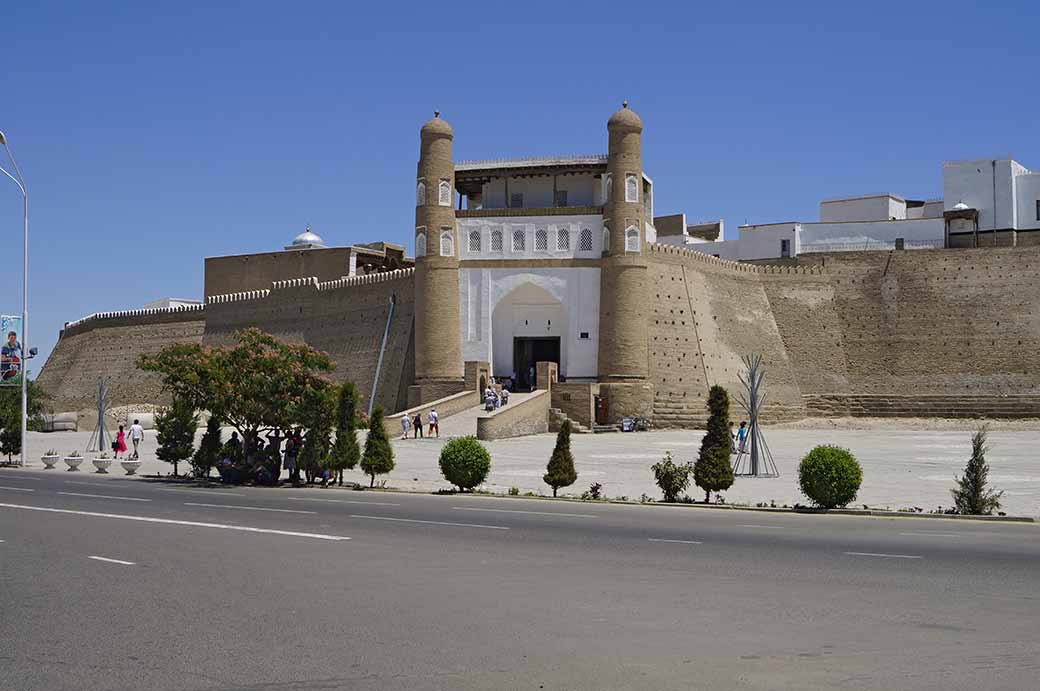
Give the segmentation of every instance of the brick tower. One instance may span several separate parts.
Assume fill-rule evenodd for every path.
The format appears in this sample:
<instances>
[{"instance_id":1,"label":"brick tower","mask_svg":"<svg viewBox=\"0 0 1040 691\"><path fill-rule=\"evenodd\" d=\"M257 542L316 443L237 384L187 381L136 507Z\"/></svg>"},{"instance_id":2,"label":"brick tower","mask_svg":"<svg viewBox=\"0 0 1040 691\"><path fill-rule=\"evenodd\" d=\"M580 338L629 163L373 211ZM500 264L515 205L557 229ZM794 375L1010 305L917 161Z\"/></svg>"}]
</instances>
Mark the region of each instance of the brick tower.
<instances>
[{"instance_id":1,"label":"brick tower","mask_svg":"<svg viewBox=\"0 0 1040 691\"><path fill-rule=\"evenodd\" d=\"M598 368L601 388L607 399L610 419L615 422L623 416L640 415L649 417L652 411L653 390L648 378L647 314L649 297L645 231L641 147L642 120L626 103L610 117L607 126L609 135L606 198L603 211L607 240L601 265L601 275Z\"/></svg>"},{"instance_id":2,"label":"brick tower","mask_svg":"<svg viewBox=\"0 0 1040 691\"><path fill-rule=\"evenodd\" d=\"M409 405L417 405L463 390L459 302L459 273L458 246L454 205L454 167L452 159L453 132L450 125L436 114L421 127L421 144L416 184L415 277L415 385L409 391Z\"/></svg>"}]
</instances>

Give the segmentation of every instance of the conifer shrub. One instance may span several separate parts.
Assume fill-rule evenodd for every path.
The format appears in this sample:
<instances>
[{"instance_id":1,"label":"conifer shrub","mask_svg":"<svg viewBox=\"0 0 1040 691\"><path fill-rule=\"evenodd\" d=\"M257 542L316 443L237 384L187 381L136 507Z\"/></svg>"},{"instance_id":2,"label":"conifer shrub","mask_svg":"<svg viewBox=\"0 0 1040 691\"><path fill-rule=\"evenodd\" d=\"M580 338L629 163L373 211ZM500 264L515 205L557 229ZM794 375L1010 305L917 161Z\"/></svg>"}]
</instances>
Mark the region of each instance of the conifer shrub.
<instances>
[{"instance_id":1,"label":"conifer shrub","mask_svg":"<svg viewBox=\"0 0 1040 691\"><path fill-rule=\"evenodd\" d=\"M384 410L378 405L374 410L369 422L369 430L360 464L361 470L371 478L370 487L374 487L375 475L386 474L392 471L394 467L393 451L384 427Z\"/></svg>"},{"instance_id":2,"label":"conifer shrub","mask_svg":"<svg viewBox=\"0 0 1040 691\"><path fill-rule=\"evenodd\" d=\"M729 399L727 391L719 385L713 385L710 390L707 405L710 414L708 419L706 433L702 441L698 458L693 469L694 483L705 491L705 503L709 502L711 493L725 490L732 486L734 479L733 469L730 460L732 444L730 433L729 408Z\"/></svg>"},{"instance_id":3,"label":"conifer shrub","mask_svg":"<svg viewBox=\"0 0 1040 691\"><path fill-rule=\"evenodd\" d=\"M988 429L982 426L972 438L972 454L966 466L962 477L956 479L957 486L951 490L957 513L973 515L990 515L1001 507L1000 501L1003 491L996 491L989 489L988 480L989 466L984 457L988 450L987 441Z\"/></svg>"},{"instance_id":4,"label":"conifer shrub","mask_svg":"<svg viewBox=\"0 0 1040 691\"><path fill-rule=\"evenodd\" d=\"M821 445L812 449L801 461L799 467L799 482L802 493L818 507L828 509L844 507L855 499L861 484L863 475L861 466L849 450L831 445Z\"/></svg>"},{"instance_id":5,"label":"conifer shrub","mask_svg":"<svg viewBox=\"0 0 1040 691\"><path fill-rule=\"evenodd\" d=\"M471 490L484 482L490 472L491 458L487 450L472 436L468 436L451 440L443 447L439 459L439 465L442 473L446 480L463 491Z\"/></svg>"},{"instance_id":6,"label":"conifer shrub","mask_svg":"<svg viewBox=\"0 0 1040 691\"><path fill-rule=\"evenodd\" d=\"M678 502L680 494L688 488L693 468L690 463L676 464L673 460L671 452L666 452L665 458L650 467L655 476L655 481L663 493L665 502Z\"/></svg>"},{"instance_id":7,"label":"conifer shrub","mask_svg":"<svg viewBox=\"0 0 1040 691\"><path fill-rule=\"evenodd\" d=\"M212 414L207 421L206 430L201 440L198 448L190 460L190 464L194 475L199 478L205 478L209 476L211 469L215 467L220 459L222 444L222 432L219 419Z\"/></svg>"},{"instance_id":8,"label":"conifer shrub","mask_svg":"<svg viewBox=\"0 0 1040 691\"><path fill-rule=\"evenodd\" d=\"M181 397L174 397L172 405L156 413L154 420L158 445L156 455L159 459L172 464L174 469L174 476L178 476L178 464L190 458L194 451L194 439L199 420L191 402Z\"/></svg>"},{"instance_id":9,"label":"conifer shrub","mask_svg":"<svg viewBox=\"0 0 1040 691\"><path fill-rule=\"evenodd\" d=\"M547 466L547 471L542 480L552 488L554 498L559 488L569 486L576 482L578 475L575 469L573 457L570 448L571 420L564 420L558 433L554 449Z\"/></svg>"},{"instance_id":10,"label":"conifer shrub","mask_svg":"<svg viewBox=\"0 0 1040 691\"><path fill-rule=\"evenodd\" d=\"M352 469L357 465L361 455L361 450L356 438L357 409L359 398L355 385L351 382L346 382L340 387L337 406L336 437L329 458L329 467L337 474L339 482L342 486L342 471Z\"/></svg>"}]
</instances>

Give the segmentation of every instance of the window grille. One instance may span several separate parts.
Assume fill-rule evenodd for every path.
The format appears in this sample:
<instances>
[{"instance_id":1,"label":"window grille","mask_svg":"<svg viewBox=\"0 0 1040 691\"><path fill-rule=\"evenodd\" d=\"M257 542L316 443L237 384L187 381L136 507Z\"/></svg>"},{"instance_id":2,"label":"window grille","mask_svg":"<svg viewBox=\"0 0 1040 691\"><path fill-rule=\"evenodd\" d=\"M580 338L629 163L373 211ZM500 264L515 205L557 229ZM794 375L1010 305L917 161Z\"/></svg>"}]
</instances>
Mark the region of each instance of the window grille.
<instances>
[{"instance_id":1,"label":"window grille","mask_svg":"<svg viewBox=\"0 0 1040 691\"><path fill-rule=\"evenodd\" d=\"M447 257L454 256L454 246L452 233L449 231L444 231L440 237L440 254Z\"/></svg>"},{"instance_id":2,"label":"window grille","mask_svg":"<svg viewBox=\"0 0 1040 691\"><path fill-rule=\"evenodd\" d=\"M610 202L612 195L612 174L608 174L603 178L603 182L604 188L603 195L604 203Z\"/></svg>"},{"instance_id":3,"label":"window grille","mask_svg":"<svg viewBox=\"0 0 1040 691\"><path fill-rule=\"evenodd\" d=\"M604 227L602 235L602 250L604 253L609 252L610 248L610 237L609 228Z\"/></svg>"},{"instance_id":4,"label":"window grille","mask_svg":"<svg viewBox=\"0 0 1040 691\"><path fill-rule=\"evenodd\" d=\"M452 206L452 200L451 183L447 180L441 180L439 187L439 205L444 206Z\"/></svg>"},{"instance_id":5,"label":"window grille","mask_svg":"<svg viewBox=\"0 0 1040 691\"><path fill-rule=\"evenodd\" d=\"M570 247L569 230L566 228L557 228L557 251L569 251ZM589 242L591 251L591 234L590 232Z\"/></svg>"},{"instance_id":6,"label":"window grille","mask_svg":"<svg viewBox=\"0 0 1040 691\"><path fill-rule=\"evenodd\" d=\"M593 235L591 229L585 228L580 231L579 246L579 251L584 252L593 252Z\"/></svg>"},{"instance_id":7,"label":"window grille","mask_svg":"<svg viewBox=\"0 0 1040 691\"><path fill-rule=\"evenodd\" d=\"M481 253L481 234L479 230L471 230L468 235L468 251L471 253Z\"/></svg>"},{"instance_id":8,"label":"window grille","mask_svg":"<svg viewBox=\"0 0 1040 691\"><path fill-rule=\"evenodd\" d=\"M422 257L426 255L426 234L421 230L416 234L415 249L416 257Z\"/></svg>"},{"instance_id":9,"label":"window grille","mask_svg":"<svg viewBox=\"0 0 1040 691\"><path fill-rule=\"evenodd\" d=\"M638 202L638 181L636 176L632 174L627 174L625 181L625 202Z\"/></svg>"},{"instance_id":10,"label":"window grille","mask_svg":"<svg viewBox=\"0 0 1040 691\"><path fill-rule=\"evenodd\" d=\"M535 251L548 251L548 234L547 230L543 228L536 229L535 238Z\"/></svg>"},{"instance_id":11,"label":"window grille","mask_svg":"<svg viewBox=\"0 0 1040 691\"><path fill-rule=\"evenodd\" d=\"M503 231L496 229L491 232L490 247L490 251L499 253L503 251Z\"/></svg>"},{"instance_id":12,"label":"window grille","mask_svg":"<svg viewBox=\"0 0 1040 691\"><path fill-rule=\"evenodd\" d=\"M638 229L631 227L626 231L625 242L625 248L626 252L640 252L640 241Z\"/></svg>"},{"instance_id":13,"label":"window grille","mask_svg":"<svg viewBox=\"0 0 1040 691\"><path fill-rule=\"evenodd\" d=\"M510 202L509 204L510 208L523 208L523 193L510 193Z\"/></svg>"},{"instance_id":14,"label":"window grille","mask_svg":"<svg viewBox=\"0 0 1040 691\"><path fill-rule=\"evenodd\" d=\"M426 187L424 181L420 180L417 184L416 191L416 206L424 206L426 202Z\"/></svg>"},{"instance_id":15,"label":"window grille","mask_svg":"<svg viewBox=\"0 0 1040 691\"><path fill-rule=\"evenodd\" d=\"M525 251L525 234L524 230L518 230L513 230L512 239L512 252L521 252Z\"/></svg>"},{"instance_id":16,"label":"window grille","mask_svg":"<svg viewBox=\"0 0 1040 691\"><path fill-rule=\"evenodd\" d=\"M555 205L558 207L566 207L568 200L568 194L567 190L557 190L556 193Z\"/></svg>"}]
</instances>

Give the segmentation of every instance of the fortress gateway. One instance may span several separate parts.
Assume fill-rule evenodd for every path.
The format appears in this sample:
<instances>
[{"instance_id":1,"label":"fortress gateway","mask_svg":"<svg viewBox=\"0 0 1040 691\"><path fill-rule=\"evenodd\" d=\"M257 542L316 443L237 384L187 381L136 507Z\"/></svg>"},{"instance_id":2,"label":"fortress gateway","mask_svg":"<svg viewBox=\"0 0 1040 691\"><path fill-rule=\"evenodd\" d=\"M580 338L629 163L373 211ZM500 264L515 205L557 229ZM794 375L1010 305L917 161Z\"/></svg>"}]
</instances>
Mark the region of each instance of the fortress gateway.
<instances>
[{"instance_id":1,"label":"fortress gateway","mask_svg":"<svg viewBox=\"0 0 1040 691\"><path fill-rule=\"evenodd\" d=\"M518 379L526 389L534 362L556 362L560 382L505 414L495 435L545 430L551 406L585 427L631 415L650 417L657 426L693 425L704 419L707 388L717 382L735 392L743 354L763 354L768 374L767 414L775 419L815 415L1040 416L1040 248L1014 240L1024 224L980 234L980 211L948 198L946 211L925 209L939 240L920 250L895 238L891 250L807 253L775 237L775 266L725 260L712 254L733 254L719 239L719 225L687 226L682 215L654 218L653 182L643 171L641 156L642 121L627 105L609 117L607 155L456 163L452 157L453 129L437 115L422 126L415 189L414 261L389 242L329 249L309 230L282 252L206 259L206 303L93 315L67 325L39 378L60 410L90 409L98 376L110 376L114 404L160 402L157 378L134 369L136 356L178 341L226 342L234 331L250 326L327 351L337 363L335 378L354 380L365 399L394 412L466 391L476 392L481 376ZM1022 194L1039 187L1031 174Z\"/></svg>"}]
</instances>

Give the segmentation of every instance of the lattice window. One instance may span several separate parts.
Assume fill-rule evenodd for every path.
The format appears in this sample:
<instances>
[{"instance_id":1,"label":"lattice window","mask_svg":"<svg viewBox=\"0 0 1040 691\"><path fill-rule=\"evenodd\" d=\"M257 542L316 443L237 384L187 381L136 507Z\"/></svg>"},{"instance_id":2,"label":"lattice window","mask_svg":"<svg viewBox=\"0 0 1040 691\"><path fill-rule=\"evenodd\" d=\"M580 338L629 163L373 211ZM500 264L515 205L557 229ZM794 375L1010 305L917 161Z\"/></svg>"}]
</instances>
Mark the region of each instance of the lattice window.
<instances>
[{"instance_id":1,"label":"lattice window","mask_svg":"<svg viewBox=\"0 0 1040 691\"><path fill-rule=\"evenodd\" d=\"M415 243L415 251L416 257L422 257L426 255L427 244L426 235L424 228L418 228Z\"/></svg>"},{"instance_id":2,"label":"lattice window","mask_svg":"<svg viewBox=\"0 0 1040 691\"><path fill-rule=\"evenodd\" d=\"M490 244L490 251L500 253L503 251L503 232L499 228L491 231Z\"/></svg>"},{"instance_id":3,"label":"lattice window","mask_svg":"<svg viewBox=\"0 0 1040 691\"><path fill-rule=\"evenodd\" d=\"M604 203L608 203L611 199L612 195L612 174L606 174L603 179L603 197Z\"/></svg>"},{"instance_id":4,"label":"lattice window","mask_svg":"<svg viewBox=\"0 0 1040 691\"><path fill-rule=\"evenodd\" d=\"M526 239L525 231L521 229L513 230L512 237L512 252L521 252L525 251Z\"/></svg>"},{"instance_id":5,"label":"lattice window","mask_svg":"<svg viewBox=\"0 0 1040 691\"><path fill-rule=\"evenodd\" d=\"M570 251L570 238L569 229L560 226L557 230L557 251ZM589 241L591 250L591 232L590 234Z\"/></svg>"},{"instance_id":6,"label":"lattice window","mask_svg":"<svg viewBox=\"0 0 1040 691\"><path fill-rule=\"evenodd\" d=\"M591 230L587 228L583 228L580 232L579 241L579 251L584 252L593 252L593 235Z\"/></svg>"},{"instance_id":7,"label":"lattice window","mask_svg":"<svg viewBox=\"0 0 1040 691\"><path fill-rule=\"evenodd\" d=\"M631 226L626 230L625 241L625 248L626 252L640 252L640 245L639 230Z\"/></svg>"},{"instance_id":8,"label":"lattice window","mask_svg":"<svg viewBox=\"0 0 1040 691\"><path fill-rule=\"evenodd\" d=\"M535 251L548 251L548 234L547 230L543 228L538 228L535 233Z\"/></svg>"},{"instance_id":9,"label":"lattice window","mask_svg":"<svg viewBox=\"0 0 1040 691\"><path fill-rule=\"evenodd\" d=\"M625 201L634 203L638 201L638 183L637 176L633 174L626 174L625 183Z\"/></svg>"},{"instance_id":10,"label":"lattice window","mask_svg":"<svg viewBox=\"0 0 1040 691\"><path fill-rule=\"evenodd\" d=\"M449 257L454 256L454 244L452 231L448 230L441 233L440 240L440 252L441 256Z\"/></svg>"},{"instance_id":11,"label":"lattice window","mask_svg":"<svg viewBox=\"0 0 1040 691\"><path fill-rule=\"evenodd\" d=\"M468 235L468 251L471 253L481 253L481 234L479 230L471 230Z\"/></svg>"},{"instance_id":12,"label":"lattice window","mask_svg":"<svg viewBox=\"0 0 1040 691\"><path fill-rule=\"evenodd\" d=\"M444 206L452 206L452 198L451 184L449 180L441 180L439 186L439 205Z\"/></svg>"},{"instance_id":13,"label":"lattice window","mask_svg":"<svg viewBox=\"0 0 1040 691\"><path fill-rule=\"evenodd\" d=\"M608 227L604 227L602 235L602 252L609 252L610 248L610 233Z\"/></svg>"},{"instance_id":14,"label":"lattice window","mask_svg":"<svg viewBox=\"0 0 1040 691\"><path fill-rule=\"evenodd\" d=\"M426 203L426 186L424 180L419 180L416 187L416 206L424 206Z\"/></svg>"}]
</instances>

